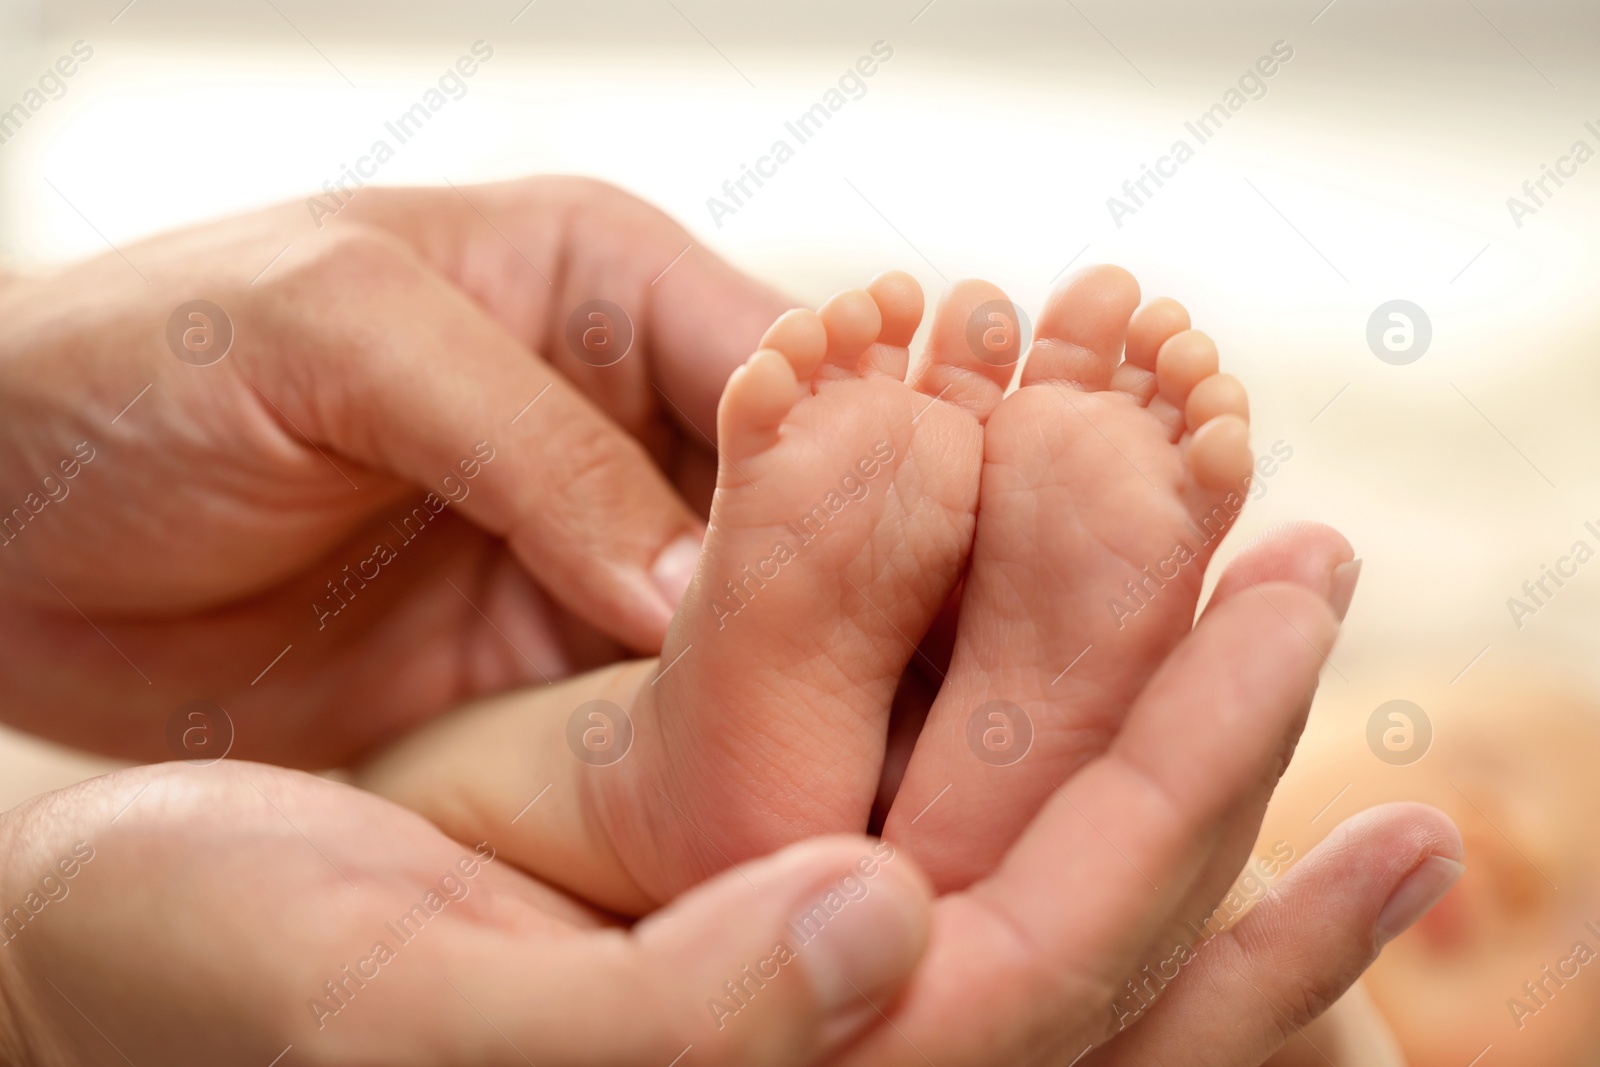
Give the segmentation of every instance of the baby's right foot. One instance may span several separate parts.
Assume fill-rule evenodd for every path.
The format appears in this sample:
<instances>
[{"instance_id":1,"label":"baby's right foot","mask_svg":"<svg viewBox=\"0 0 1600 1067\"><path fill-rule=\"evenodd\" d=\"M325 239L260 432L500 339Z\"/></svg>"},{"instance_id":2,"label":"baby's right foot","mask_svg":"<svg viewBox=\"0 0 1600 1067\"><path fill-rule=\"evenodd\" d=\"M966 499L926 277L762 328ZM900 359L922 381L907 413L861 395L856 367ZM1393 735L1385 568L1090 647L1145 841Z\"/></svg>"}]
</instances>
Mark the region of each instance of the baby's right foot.
<instances>
[{"instance_id":1,"label":"baby's right foot","mask_svg":"<svg viewBox=\"0 0 1600 1067\"><path fill-rule=\"evenodd\" d=\"M664 644L659 670L640 690L632 712L637 741L630 757L588 772L586 793L621 861L647 895L663 900L715 871L820 832L864 832L880 774L890 701L904 668L959 577L973 534L985 419L999 402L1018 352L976 352L967 335L972 312L1002 294L983 282L960 283L942 301L924 357L907 380L908 346L922 314L922 293L910 276L890 274L830 300L819 312L793 311L779 320L727 386L719 412L719 479L699 570Z\"/></svg>"},{"instance_id":2,"label":"baby's right foot","mask_svg":"<svg viewBox=\"0 0 1600 1067\"><path fill-rule=\"evenodd\" d=\"M1191 628L1207 564L1239 512L1251 467L1245 391L1236 380L1218 373L1218 350L1173 300L1156 300L1138 311L1139 287L1127 272L1111 266L1088 269L1052 296L1038 322L1038 335L1023 367L1020 384L988 420L979 519L948 675L929 714L884 829L886 838L907 848L941 891L960 889L994 869L1017 836L1061 783L1117 736L1123 715L1153 673Z\"/></svg>"}]
</instances>

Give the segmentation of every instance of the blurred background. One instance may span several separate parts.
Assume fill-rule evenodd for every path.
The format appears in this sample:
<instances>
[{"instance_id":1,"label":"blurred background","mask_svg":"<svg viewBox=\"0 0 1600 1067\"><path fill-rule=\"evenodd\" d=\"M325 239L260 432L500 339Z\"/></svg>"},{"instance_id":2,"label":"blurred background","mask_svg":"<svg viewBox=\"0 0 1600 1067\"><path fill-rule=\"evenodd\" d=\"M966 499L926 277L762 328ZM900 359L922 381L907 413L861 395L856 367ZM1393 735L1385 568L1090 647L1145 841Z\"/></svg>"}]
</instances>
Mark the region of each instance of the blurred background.
<instances>
[{"instance_id":1,"label":"blurred background","mask_svg":"<svg viewBox=\"0 0 1600 1067\"><path fill-rule=\"evenodd\" d=\"M583 173L614 181L675 214L702 243L812 304L891 266L913 272L932 294L959 276L988 276L1031 313L1070 269L1101 260L1127 265L1151 294L1181 298L1252 392L1255 445L1291 450L1222 553L1280 522L1314 517L1344 530L1366 562L1362 584L1289 789L1306 795L1276 829L1302 853L1337 820L1374 801L1413 795L1443 805L1513 873L1491 883L1472 866L1453 927L1402 952L1382 1003L1418 1063L1589 1063L1599 1044L1600 973L1581 972L1535 1006L1522 987L1600 926L1600 844L1587 831L1600 744L1550 721L1556 706L1589 716L1600 657L1600 561L1531 602L1522 588L1583 543L1600 552L1596 227L1600 216L1600 6L1577 0L1225 0L833 0L754 4L717 0L471 0L444 5L296 0L0 0L0 151L0 256L11 270L42 270L160 230L312 194L358 159L476 41L494 56L374 180L385 184L460 184L537 172ZM0 737L0 808L109 766L14 735ZM877 46L877 72L848 86L845 104L803 145L787 128ZM782 138L795 153L739 204L722 190ZM1380 705L1410 701L1411 740L1369 741ZM40 82L67 55L78 58L72 77ZM1228 117L1196 135L1200 117L1218 105ZM1479 752L1510 763L1485 772Z\"/></svg>"}]
</instances>

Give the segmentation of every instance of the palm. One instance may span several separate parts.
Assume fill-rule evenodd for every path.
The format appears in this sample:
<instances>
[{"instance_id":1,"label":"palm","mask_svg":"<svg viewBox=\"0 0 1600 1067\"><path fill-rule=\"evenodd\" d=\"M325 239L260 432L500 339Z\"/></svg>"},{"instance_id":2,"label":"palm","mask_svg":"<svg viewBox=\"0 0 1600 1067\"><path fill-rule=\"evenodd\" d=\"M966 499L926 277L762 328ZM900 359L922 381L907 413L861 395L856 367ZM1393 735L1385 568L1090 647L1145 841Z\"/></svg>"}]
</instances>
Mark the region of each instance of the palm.
<instances>
[{"instance_id":1,"label":"palm","mask_svg":"<svg viewBox=\"0 0 1600 1067\"><path fill-rule=\"evenodd\" d=\"M485 1011L532 1050L503 1003L537 985L542 964L518 964L560 952L575 931L605 925L592 912L513 870L491 848L452 842L415 815L366 794L298 773L227 761L204 769L172 764L97 779L69 793L116 823L82 831L94 852L68 884L73 902L55 905L10 946L14 961L42 992L37 1010L49 1019L45 1033L78 1036L72 1062L123 1062L106 1042L135 1063L269 1062L293 1045L293 1061L422 1063L428 1046L453 1047L461 1062L522 1063L476 1012ZM150 1021L171 1018L172 1004L218 1004L216 989L238 989L241 974L252 992L221 1014L189 1014L176 1043L172 1029ZM107 958L138 962L139 983L130 988L125 970L104 966ZM393 954L381 967L373 959L379 941ZM204 936L172 938L179 929L205 932Z\"/></svg>"}]
</instances>

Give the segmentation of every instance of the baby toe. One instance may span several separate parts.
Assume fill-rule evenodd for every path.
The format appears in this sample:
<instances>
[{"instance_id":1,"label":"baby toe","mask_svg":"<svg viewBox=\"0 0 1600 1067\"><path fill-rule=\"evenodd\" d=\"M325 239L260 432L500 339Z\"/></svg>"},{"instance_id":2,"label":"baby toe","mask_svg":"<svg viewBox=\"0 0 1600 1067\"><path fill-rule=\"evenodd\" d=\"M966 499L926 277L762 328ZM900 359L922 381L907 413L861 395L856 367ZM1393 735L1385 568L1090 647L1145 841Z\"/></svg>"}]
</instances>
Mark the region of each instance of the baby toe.
<instances>
[{"instance_id":1,"label":"baby toe","mask_svg":"<svg viewBox=\"0 0 1600 1067\"><path fill-rule=\"evenodd\" d=\"M1126 363L1150 372L1155 372L1159 349L1173 336L1190 328L1191 322L1187 309L1178 301L1165 297L1158 297L1145 304L1135 312L1128 328L1125 357Z\"/></svg>"},{"instance_id":2,"label":"baby toe","mask_svg":"<svg viewBox=\"0 0 1600 1067\"><path fill-rule=\"evenodd\" d=\"M724 456L736 461L766 450L778 440L780 424L795 405L809 390L797 379L794 369L784 352L772 348L759 349L743 366L735 371L724 390L718 409L719 449ZM728 477L728 471L720 464L721 479Z\"/></svg>"},{"instance_id":3,"label":"baby toe","mask_svg":"<svg viewBox=\"0 0 1600 1067\"><path fill-rule=\"evenodd\" d=\"M1160 396L1181 410L1193 388L1202 380L1218 373L1219 359L1217 347L1210 337L1201 331L1190 329L1174 335L1162 345L1157 355L1156 366L1157 383Z\"/></svg>"},{"instance_id":4,"label":"baby toe","mask_svg":"<svg viewBox=\"0 0 1600 1067\"><path fill-rule=\"evenodd\" d=\"M878 339L883 327L883 316L873 296L866 289L854 289L841 292L832 297L816 312L826 329L827 343L823 363L824 373L829 377L856 377L863 371L863 354Z\"/></svg>"},{"instance_id":5,"label":"baby toe","mask_svg":"<svg viewBox=\"0 0 1600 1067\"><path fill-rule=\"evenodd\" d=\"M1249 406L1247 393L1242 383L1233 376L1219 373L1203 379L1196 384L1189 394L1185 407L1186 425L1193 430L1222 415L1235 415L1249 422Z\"/></svg>"},{"instance_id":6,"label":"baby toe","mask_svg":"<svg viewBox=\"0 0 1600 1067\"><path fill-rule=\"evenodd\" d=\"M1194 431L1187 455L1189 468L1197 484L1206 489L1216 491L1242 487L1252 470L1253 459L1249 444L1249 426L1240 415L1224 414L1208 421Z\"/></svg>"},{"instance_id":7,"label":"baby toe","mask_svg":"<svg viewBox=\"0 0 1600 1067\"><path fill-rule=\"evenodd\" d=\"M787 359L799 380L808 381L814 376L826 353L828 342L826 327L818 314L807 309L796 308L784 313L767 330L758 346L758 350L778 350Z\"/></svg>"}]
</instances>

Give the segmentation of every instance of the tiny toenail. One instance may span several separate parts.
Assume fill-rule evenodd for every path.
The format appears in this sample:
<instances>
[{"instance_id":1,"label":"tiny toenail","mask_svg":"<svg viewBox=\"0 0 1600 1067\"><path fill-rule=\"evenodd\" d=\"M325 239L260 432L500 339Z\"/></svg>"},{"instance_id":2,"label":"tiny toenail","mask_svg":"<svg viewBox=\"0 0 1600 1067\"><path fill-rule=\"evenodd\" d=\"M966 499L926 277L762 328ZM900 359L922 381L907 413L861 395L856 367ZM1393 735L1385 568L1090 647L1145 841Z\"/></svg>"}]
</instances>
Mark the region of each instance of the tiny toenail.
<instances>
[{"instance_id":1,"label":"tiny toenail","mask_svg":"<svg viewBox=\"0 0 1600 1067\"><path fill-rule=\"evenodd\" d=\"M1328 600L1330 606L1339 620L1343 621L1353 600L1362 567L1362 560L1357 559L1337 565L1333 571Z\"/></svg>"}]
</instances>

